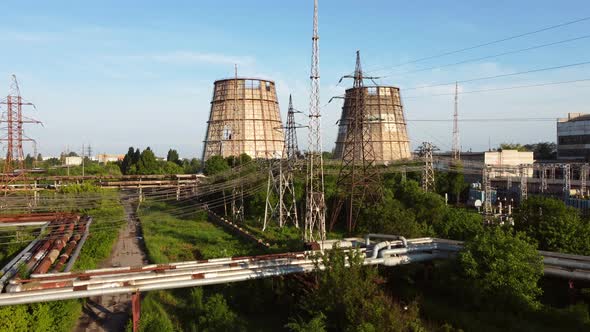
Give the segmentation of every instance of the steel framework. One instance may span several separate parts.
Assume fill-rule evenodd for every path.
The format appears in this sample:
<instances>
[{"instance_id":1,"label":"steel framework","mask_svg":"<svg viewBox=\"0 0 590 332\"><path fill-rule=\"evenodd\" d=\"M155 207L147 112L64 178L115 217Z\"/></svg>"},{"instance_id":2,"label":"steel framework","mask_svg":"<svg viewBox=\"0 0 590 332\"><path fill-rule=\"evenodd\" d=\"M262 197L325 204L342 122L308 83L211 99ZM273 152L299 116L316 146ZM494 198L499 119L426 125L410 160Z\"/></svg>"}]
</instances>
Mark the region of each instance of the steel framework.
<instances>
[{"instance_id":1,"label":"steel framework","mask_svg":"<svg viewBox=\"0 0 590 332\"><path fill-rule=\"evenodd\" d=\"M35 107L33 103L24 101L20 94L20 90L16 76L12 75L9 93L6 98L0 101L0 105L5 105L5 109L0 120L1 125L7 124L1 128L7 132L0 139L1 142L6 142L6 155L4 165L2 183L3 189L7 190L10 183L12 183L25 176L25 168L24 159L23 142L31 142L35 145L36 141L25 135L23 125L27 123L38 124L43 124L39 121L28 117L23 116L23 106L30 106Z\"/></svg>"},{"instance_id":2,"label":"steel framework","mask_svg":"<svg viewBox=\"0 0 590 332\"><path fill-rule=\"evenodd\" d=\"M265 216L262 230L265 230L271 219L278 219L279 228L288 223L292 223L295 227L299 228L294 181L294 173L298 166L299 154L296 129L303 127L296 123L294 115L297 111L293 108L292 97L290 94L289 99L289 106L287 114L287 119L285 127L285 141L284 148L281 159L271 159L269 163L269 170L265 211Z\"/></svg>"},{"instance_id":3,"label":"steel framework","mask_svg":"<svg viewBox=\"0 0 590 332\"><path fill-rule=\"evenodd\" d=\"M589 164L585 164L580 167L580 176L579 174L580 182L580 191L582 196L584 197L586 196L587 186L587 180L589 168Z\"/></svg>"},{"instance_id":4,"label":"steel framework","mask_svg":"<svg viewBox=\"0 0 590 332\"><path fill-rule=\"evenodd\" d=\"M326 236L325 221L325 209L323 163L321 137L320 85L319 84L320 75L319 70L319 46L318 23L318 0L314 0L312 47L311 69L310 76L311 85L309 119L309 144L306 189L306 205L304 239L307 241L325 240Z\"/></svg>"},{"instance_id":5,"label":"steel framework","mask_svg":"<svg viewBox=\"0 0 590 332\"><path fill-rule=\"evenodd\" d=\"M492 214L492 192L490 176L490 167L486 165L485 164L482 170L482 180L483 188L485 196L484 201L484 215L489 216Z\"/></svg>"},{"instance_id":6,"label":"steel framework","mask_svg":"<svg viewBox=\"0 0 590 332\"><path fill-rule=\"evenodd\" d=\"M569 198L571 190L571 168L570 164L564 164L562 165L563 173L563 191L564 199L565 199Z\"/></svg>"},{"instance_id":7,"label":"steel framework","mask_svg":"<svg viewBox=\"0 0 590 332\"><path fill-rule=\"evenodd\" d=\"M548 186L547 183L547 175L546 177L547 167L543 165L540 168L540 172L541 184L540 189L541 193L545 193L543 192L547 191Z\"/></svg>"},{"instance_id":8,"label":"steel framework","mask_svg":"<svg viewBox=\"0 0 590 332\"><path fill-rule=\"evenodd\" d=\"M299 227L294 180L294 173L299 167L299 152L296 129L303 128L295 122L294 114L297 112L293 106L291 94L289 97L289 106L287 114L287 120L285 128L285 149L283 155L283 160L280 165L279 205L279 224L281 227L287 223L292 223L297 227Z\"/></svg>"},{"instance_id":9,"label":"steel framework","mask_svg":"<svg viewBox=\"0 0 590 332\"><path fill-rule=\"evenodd\" d=\"M458 123L458 85L456 82L455 87L454 105L453 128L453 134L452 151L452 155L453 159L457 161L460 160L460 141Z\"/></svg>"},{"instance_id":10,"label":"steel framework","mask_svg":"<svg viewBox=\"0 0 590 332\"><path fill-rule=\"evenodd\" d=\"M336 186L340 191L335 203L330 222L330 231L340 217L342 208L346 203L346 221L348 233L352 233L356 227L356 221L361 210L381 199L380 175L375 168L376 161L369 124L370 120L367 115L365 104L365 91L363 80L374 78L363 76L359 51L356 51L356 63L354 75L345 78L354 78L353 89L347 92L347 96L344 103L343 112L346 116L346 134L343 146L342 159Z\"/></svg>"},{"instance_id":11,"label":"steel framework","mask_svg":"<svg viewBox=\"0 0 590 332\"><path fill-rule=\"evenodd\" d=\"M524 165L520 165L520 200L521 204L524 200L526 200L528 196L528 184L527 186L528 172L529 167L530 166L522 164Z\"/></svg>"},{"instance_id":12,"label":"steel framework","mask_svg":"<svg viewBox=\"0 0 590 332\"><path fill-rule=\"evenodd\" d=\"M426 192L434 190L435 186L434 164L433 161L433 151L437 148L430 142L423 142L421 146L417 150L419 156L423 159L424 163L421 182L422 189Z\"/></svg>"},{"instance_id":13,"label":"steel framework","mask_svg":"<svg viewBox=\"0 0 590 332\"><path fill-rule=\"evenodd\" d=\"M232 189L232 200L231 204L232 216L232 221L240 223L244 222L244 205L243 184L241 180L241 175L238 170L237 176L239 180ZM240 106L238 100L238 84L237 65L235 65L234 75L233 112L233 118L237 119L241 118L240 113ZM242 162L241 154L239 153L239 149L234 142L231 144L232 168L236 170L237 161ZM231 129L231 135L236 138L240 136L240 123L234 124L234 125ZM241 98L244 99L245 95Z\"/></svg>"}]
</instances>

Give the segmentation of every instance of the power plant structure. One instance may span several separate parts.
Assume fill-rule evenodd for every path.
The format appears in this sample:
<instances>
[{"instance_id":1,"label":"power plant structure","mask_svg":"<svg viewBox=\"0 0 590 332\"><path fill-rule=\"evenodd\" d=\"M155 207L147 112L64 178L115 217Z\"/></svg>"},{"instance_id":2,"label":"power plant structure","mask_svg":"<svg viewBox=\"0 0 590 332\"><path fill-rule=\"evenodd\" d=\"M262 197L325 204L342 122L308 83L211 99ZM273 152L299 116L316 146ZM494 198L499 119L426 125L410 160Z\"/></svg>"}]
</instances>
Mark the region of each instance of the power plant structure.
<instances>
[{"instance_id":1,"label":"power plant structure","mask_svg":"<svg viewBox=\"0 0 590 332\"><path fill-rule=\"evenodd\" d=\"M238 156L245 153L254 158L261 158L266 159L282 157L284 145L284 137L274 81L255 78L237 78L218 80L214 82L214 89L203 152L203 162L216 154L224 157L233 156Z\"/></svg>"},{"instance_id":2,"label":"power plant structure","mask_svg":"<svg viewBox=\"0 0 590 332\"><path fill-rule=\"evenodd\" d=\"M401 100L399 88L390 86L366 86L362 87L354 87L346 90L341 116L339 123L339 129L335 149L335 158L342 159L344 155L344 149L347 132L348 123L353 114L356 103L356 99L358 95L357 90L363 89L360 94L363 99L362 103L366 117L364 121L370 134L370 143L374 152L375 158L375 162L381 164L397 160L411 158L409 137L408 137L405 117Z\"/></svg>"}]
</instances>

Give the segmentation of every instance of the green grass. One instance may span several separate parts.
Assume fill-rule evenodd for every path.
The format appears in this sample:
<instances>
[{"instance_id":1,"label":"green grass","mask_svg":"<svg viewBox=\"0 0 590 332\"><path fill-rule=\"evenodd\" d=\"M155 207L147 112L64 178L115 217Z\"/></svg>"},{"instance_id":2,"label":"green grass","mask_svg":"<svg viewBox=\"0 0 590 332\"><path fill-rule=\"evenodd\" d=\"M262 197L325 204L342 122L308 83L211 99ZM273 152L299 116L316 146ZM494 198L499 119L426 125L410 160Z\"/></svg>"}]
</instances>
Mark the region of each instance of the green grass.
<instances>
[{"instance_id":1,"label":"green grass","mask_svg":"<svg viewBox=\"0 0 590 332\"><path fill-rule=\"evenodd\" d=\"M108 258L117 239L120 230L125 223L125 214L123 206L119 203L118 193L110 190L105 190L100 204L95 208L84 211L84 213L92 217L93 221L90 227L90 234L87 239L75 264L73 270L84 270L97 268L104 260Z\"/></svg>"},{"instance_id":2,"label":"green grass","mask_svg":"<svg viewBox=\"0 0 590 332\"><path fill-rule=\"evenodd\" d=\"M282 326L282 322L274 322L269 325L269 320L261 315L255 317L246 312L259 310L264 307L257 302L270 297L268 293L270 280L255 280L236 284L228 284L198 288L151 292L147 293L142 301L142 331L178 331L207 329L213 330L209 324L217 324L221 321L231 321L235 326L231 330L275 331ZM186 260L204 259L261 254L265 252L254 243L227 232L222 228L207 221L207 216L203 211L188 216L180 217L174 215L179 207L174 204L147 202L138 210L150 262L163 263ZM258 304L244 306L245 298ZM202 322L216 316L219 320L215 322ZM254 287L263 284L267 287Z\"/></svg>"},{"instance_id":3,"label":"green grass","mask_svg":"<svg viewBox=\"0 0 590 332\"><path fill-rule=\"evenodd\" d=\"M155 263L165 263L177 261L216 258L256 254L261 252L254 243L250 243L240 240L237 236L227 233L221 228L207 221L207 216L203 212L181 217L175 216L167 211L172 212L176 207L170 204L162 203L143 203L138 213L141 223L149 260Z\"/></svg>"}]
</instances>

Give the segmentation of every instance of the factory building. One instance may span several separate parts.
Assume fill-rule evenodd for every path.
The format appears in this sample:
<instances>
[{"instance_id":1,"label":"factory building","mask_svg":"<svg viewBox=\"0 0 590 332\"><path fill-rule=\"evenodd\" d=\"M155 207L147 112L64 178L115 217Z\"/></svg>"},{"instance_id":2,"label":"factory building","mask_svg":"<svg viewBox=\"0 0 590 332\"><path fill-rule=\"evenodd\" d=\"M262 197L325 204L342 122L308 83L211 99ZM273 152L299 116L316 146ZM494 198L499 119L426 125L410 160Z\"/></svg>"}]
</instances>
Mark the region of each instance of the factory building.
<instances>
[{"instance_id":1,"label":"factory building","mask_svg":"<svg viewBox=\"0 0 590 332\"><path fill-rule=\"evenodd\" d=\"M277 100L275 85L273 81L254 78L234 78L215 81L206 135L204 143L203 160L206 160L215 155L220 155L224 157L235 156L245 153L254 158L279 158L282 154L284 143L284 138L279 108Z\"/></svg>"},{"instance_id":2,"label":"factory building","mask_svg":"<svg viewBox=\"0 0 590 332\"><path fill-rule=\"evenodd\" d=\"M580 113L568 113L568 117L559 119L557 121L557 158L561 160L572 161L590 161L590 114Z\"/></svg>"},{"instance_id":3,"label":"factory building","mask_svg":"<svg viewBox=\"0 0 590 332\"><path fill-rule=\"evenodd\" d=\"M343 156L344 144L346 139L348 120L352 115L356 104L355 100L357 89L363 89L361 94L366 114L366 118L364 124L368 126L368 131L370 135L369 141L372 146L375 156L376 163L385 163L396 160L411 158L410 145L406 127L406 123L399 88L387 86L370 86L372 87L352 88L346 90L344 103L341 115L335 150L335 158L341 159Z\"/></svg>"}]
</instances>

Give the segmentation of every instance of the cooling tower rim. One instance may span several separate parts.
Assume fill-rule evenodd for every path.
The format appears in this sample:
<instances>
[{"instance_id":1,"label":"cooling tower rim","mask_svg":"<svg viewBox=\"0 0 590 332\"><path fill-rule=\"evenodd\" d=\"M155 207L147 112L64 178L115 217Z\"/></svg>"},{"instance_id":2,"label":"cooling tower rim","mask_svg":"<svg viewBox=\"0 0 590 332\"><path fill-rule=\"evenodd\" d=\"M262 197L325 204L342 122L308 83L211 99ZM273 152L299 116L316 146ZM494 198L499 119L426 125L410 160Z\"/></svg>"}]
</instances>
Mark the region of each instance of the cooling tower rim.
<instances>
[{"instance_id":1,"label":"cooling tower rim","mask_svg":"<svg viewBox=\"0 0 590 332\"><path fill-rule=\"evenodd\" d=\"M369 86L363 86L362 88L366 89L371 88L390 88L400 91L402 90L398 87L389 85L371 85ZM359 88L351 87L349 88L348 88L344 91L350 91Z\"/></svg>"},{"instance_id":2,"label":"cooling tower rim","mask_svg":"<svg viewBox=\"0 0 590 332\"><path fill-rule=\"evenodd\" d=\"M273 80L257 77L231 77L227 78L224 78L214 81L214 85L215 84L228 81L239 80L237 81L244 80L255 80L259 81L268 82L275 84L275 81Z\"/></svg>"}]
</instances>

